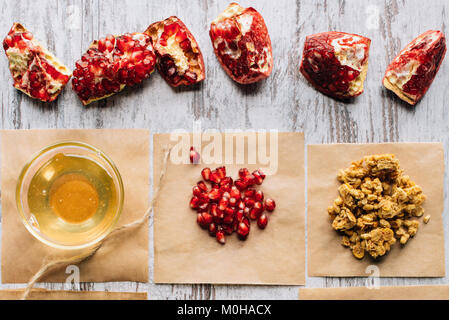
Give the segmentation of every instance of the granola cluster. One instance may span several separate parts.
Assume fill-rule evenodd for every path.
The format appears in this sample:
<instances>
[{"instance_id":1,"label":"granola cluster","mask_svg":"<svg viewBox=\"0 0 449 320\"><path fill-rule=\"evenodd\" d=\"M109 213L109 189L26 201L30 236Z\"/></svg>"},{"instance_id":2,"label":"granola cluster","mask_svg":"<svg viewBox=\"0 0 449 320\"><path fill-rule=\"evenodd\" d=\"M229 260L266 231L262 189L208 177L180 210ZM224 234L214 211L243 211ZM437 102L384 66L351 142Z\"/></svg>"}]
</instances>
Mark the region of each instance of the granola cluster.
<instances>
[{"instance_id":1,"label":"granola cluster","mask_svg":"<svg viewBox=\"0 0 449 320\"><path fill-rule=\"evenodd\" d=\"M407 175L403 175L403 171L400 167L399 160L392 154L366 156L360 160L352 163L350 167L339 172L337 176L338 181L342 183L338 188L339 196L328 209L333 229L343 234L342 244L351 249L354 256L359 259L363 258L366 252L374 258L380 257L386 254L394 243L398 241L403 245L418 232L419 223L415 218L423 216L424 210L421 206L426 198L420 186L416 185Z\"/></svg>"}]
</instances>

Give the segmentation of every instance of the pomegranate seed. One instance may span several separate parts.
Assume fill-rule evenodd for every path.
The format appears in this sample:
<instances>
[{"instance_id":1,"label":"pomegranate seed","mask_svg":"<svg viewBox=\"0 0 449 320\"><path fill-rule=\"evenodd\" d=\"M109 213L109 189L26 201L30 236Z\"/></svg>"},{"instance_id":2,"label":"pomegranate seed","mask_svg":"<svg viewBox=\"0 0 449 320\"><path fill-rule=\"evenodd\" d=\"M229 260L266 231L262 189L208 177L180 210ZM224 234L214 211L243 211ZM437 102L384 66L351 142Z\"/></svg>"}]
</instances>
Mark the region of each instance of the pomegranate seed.
<instances>
[{"instance_id":1,"label":"pomegranate seed","mask_svg":"<svg viewBox=\"0 0 449 320\"><path fill-rule=\"evenodd\" d=\"M229 197L229 206L234 207L237 205L237 201L239 201L235 198L231 197L230 199Z\"/></svg>"},{"instance_id":2,"label":"pomegranate seed","mask_svg":"<svg viewBox=\"0 0 449 320\"><path fill-rule=\"evenodd\" d=\"M225 235L223 231L217 231L215 237L216 235L216 240L221 244L225 244L226 240L225 239Z\"/></svg>"},{"instance_id":3,"label":"pomegranate seed","mask_svg":"<svg viewBox=\"0 0 449 320\"><path fill-rule=\"evenodd\" d=\"M198 164L200 159L200 155L193 146L191 147L190 148L190 162L194 164Z\"/></svg>"},{"instance_id":4,"label":"pomegranate seed","mask_svg":"<svg viewBox=\"0 0 449 320\"><path fill-rule=\"evenodd\" d=\"M201 227L205 229L209 227L209 226L212 222L213 218L210 214L206 212L201 212L203 213L198 213L197 218L197 222Z\"/></svg>"},{"instance_id":5,"label":"pomegranate seed","mask_svg":"<svg viewBox=\"0 0 449 320\"><path fill-rule=\"evenodd\" d=\"M211 236L215 236L216 232L217 232L217 228L215 223L211 223L209 226L209 233Z\"/></svg>"},{"instance_id":6,"label":"pomegranate seed","mask_svg":"<svg viewBox=\"0 0 449 320\"><path fill-rule=\"evenodd\" d=\"M190 207L193 209L197 209L199 207L200 203L200 199L198 197L194 196L191 200L190 203Z\"/></svg>"},{"instance_id":7,"label":"pomegranate seed","mask_svg":"<svg viewBox=\"0 0 449 320\"><path fill-rule=\"evenodd\" d=\"M221 198L219 202L218 209L219 209L223 211L227 208L229 203L229 199L225 197Z\"/></svg>"},{"instance_id":8,"label":"pomegranate seed","mask_svg":"<svg viewBox=\"0 0 449 320\"><path fill-rule=\"evenodd\" d=\"M226 168L224 166L216 168L216 170L217 174L220 179L224 179L226 176Z\"/></svg>"},{"instance_id":9,"label":"pomegranate seed","mask_svg":"<svg viewBox=\"0 0 449 320\"><path fill-rule=\"evenodd\" d=\"M273 199L267 198L265 201L265 208L266 210L271 212L274 211L274 210L276 206L275 201Z\"/></svg>"},{"instance_id":10,"label":"pomegranate seed","mask_svg":"<svg viewBox=\"0 0 449 320\"><path fill-rule=\"evenodd\" d=\"M245 198L254 198L255 194L256 194L256 190L253 188L247 188L249 189L245 190L244 194Z\"/></svg>"},{"instance_id":11,"label":"pomegranate seed","mask_svg":"<svg viewBox=\"0 0 449 320\"><path fill-rule=\"evenodd\" d=\"M231 187L230 185L226 185L224 186L220 186L219 189L222 193L227 193L228 197L230 197Z\"/></svg>"},{"instance_id":12,"label":"pomegranate seed","mask_svg":"<svg viewBox=\"0 0 449 320\"><path fill-rule=\"evenodd\" d=\"M267 225L268 221L268 218L266 214L261 214L258 219L257 222L258 227L261 229L265 229Z\"/></svg>"},{"instance_id":13,"label":"pomegranate seed","mask_svg":"<svg viewBox=\"0 0 449 320\"><path fill-rule=\"evenodd\" d=\"M250 208L254 207L255 202L254 199L250 198L244 198L244 200L245 206Z\"/></svg>"},{"instance_id":14,"label":"pomegranate seed","mask_svg":"<svg viewBox=\"0 0 449 320\"><path fill-rule=\"evenodd\" d=\"M218 174L216 170L215 170L211 172L210 177L210 181L211 181L218 184L220 183L221 179Z\"/></svg>"},{"instance_id":15,"label":"pomegranate seed","mask_svg":"<svg viewBox=\"0 0 449 320\"><path fill-rule=\"evenodd\" d=\"M237 208L241 209L241 210L245 209L246 205L245 207L245 204L243 200L240 200L237 204Z\"/></svg>"},{"instance_id":16,"label":"pomegranate seed","mask_svg":"<svg viewBox=\"0 0 449 320\"><path fill-rule=\"evenodd\" d=\"M263 212L265 210L264 205L261 201L256 201L254 205L254 207L255 209L261 211L259 212Z\"/></svg>"},{"instance_id":17,"label":"pomegranate seed","mask_svg":"<svg viewBox=\"0 0 449 320\"><path fill-rule=\"evenodd\" d=\"M250 177L251 176L246 176L246 177L242 179L246 186L246 187L250 187L254 185L255 183L255 182L254 178Z\"/></svg>"},{"instance_id":18,"label":"pomegranate seed","mask_svg":"<svg viewBox=\"0 0 449 320\"><path fill-rule=\"evenodd\" d=\"M248 170L249 169L243 168L241 168L238 173L240 178L242 178L242 179L249 175L250 174Z\"/></svg>"},{"instance_id":19,"label":"pomegranate seed","mask_svg":"<svg viewBox=\"0 0 449 320\"><path fill-rule=\"evenodd\" d=\"M239 223L238 226L237 232L238 236L241 240L245 240L247 237L250 231L249 225L245 223L243 221Z\"/></svg>"},{"instance_id":20,"label":"pomegranate seed","mask_svg":"<svg viewBox=\"0 0 449 320\"><path fill-rule=\"evenodd\" d=\"M255 184L260 185L263 183L263 179L259 173L258 170L257 170L252 173L253 177L253 180Z\"/></svg>"},{"instance_id":21,"label":"pomegranate seed","mask_svg":"<svg viewBox=\"0 0 449 320\"><path fill-rule=\"evenodd\" d=\"M250 211L249 215L250 219L254 220L258 219L259 215L260 217L261 211L255 208L251 208Z\"/></svg>"},{"instance_id":22,"label":"pomegranate seed","mask_svg":"<svg viewBox=\"0 0 449 320\"><path fill-rule=\"evenodd\" d=\"M211 169L209 168L204 168L201 172L201 174L203 178L205 181L209 181L210 179Z\"/></svg>"},{"instance_id":23,"label":"pomegranate seed","mask_svg":"<svg viewBox=\"0 0 449 320\"><path fill-rule=\"evenodd\" d=\"M264 172L260 169L257 170L257 171L261 178L264 179L265 179L266 176Z\"/></svg>"},{"instance_id":24,"label":"pomegranate seed","mask_svg":"<svg viewBox=\"0 0 449 320\"><path fill-rule=\"evenodd\" d=\"M245 217L244 212L244 210L240 210L242 209L238 210L237 211L235 215L235 220L239 222L241 222L244 217Z\"/></svg>"},{"instance_id":25,"label":"pomegranate seed","mask_svg":"<svg viewBox=\"0 0 449 320\"><path fill-rule=\"evenodd\" d=\"M208 194L209 193L203 192L199 194L198 197L200 201L200 203L209 203L210 200Z\"/></svg>"},{"instance_id":26,"label":"pomegranate seed","mask_svg":"<svg viewBox=\"0 0 449 320\"><path fill-rule=\"evenodd\" d=\"M33 36L32 33L28 32L24 32L22 35L25 39L30 40L32 40Z\"/></svg>"},{"instance_id":27,"label":"pomegranate seed","mask_svg":"<svg viewBox=\"0 0 449 320\"><path fill-rule=\"evenodd\" d=\"M232 186L231 189L230 193L231 197L236 199L240 199L241 195L241 193L239 189L235 186Z\"/></svg>"},{"instance_id":28,"label":"pomegranate seed","mask_svg":"<svg viewBox=\"0 0 449 320\"><path fill-rule=\"evenodd\" d=\"M197 184L197 185L201 191L206 192L208 191L208 188L205 182L203 181L199 181Z\"/></svg>"},{"instance_id":29,"label":"pomegranate seed","mask_svg":"<svg viewBox=\"0 0 449 320\"><path fill-rule=\"evenodd\" d=\"M199 213L203 212L207 212L209 208L209 203L207 202L200 204L197 209L198 214Z\"/></svg>"},{"instance_id":30,"label":"pomegranate seed","mask_svg":"<svg viewBox=\"0 0 449 320\"><path fill-rule=\"evenodd\" d=\"M263 201L264 197L264 195L262 191L260 190L259 190L255 192L254 199L257 201Z\"/></svg>"},{"instance_id":31,"label":"pomegranate seed","mask_svg":"<svg viewBox=\"0 0 449 320\"><path fill-rule=\"evenodd\" d=\"M237 179L234 184L235 184L235 185L238 189L238 190L242 191L246 189L247 187L246 183L241 179Z\"/></svg>"},{"instance_id":32,"label":"pomegranate seed","mask_svg":"<svg viewBox=\"0 0 449 320\"><path fill-rule=\"evenodd\" d=\"M231 187L233 183L233 181L231 177L224 177L220 182L220 186L229 186Z\"/></svg>"},{"instance_id":33,"label":"pomegranate seed","mask_svg":"<svg viewBox=\"0 0 449 320\"><path fill-rule=\"evenodd\" d=\"M193 195L198 197L202 194L202 190L197 186L194 186L192 190L193 190Z\"/></svg>"},{"instance_id":34,"label":"pomegranate seed","mask_svg":"<svg viewBox=\"0 0 449 320\"><path fill-rule=\"evenodd\" d=\"M215 201L215 202L219 200L221 196L221 192L217 189L212 188L210 192L209 191L208 196L211 201Z\"/></svg>"},{"instance_id":35,"label":"pomegranate seed","mask_svg":"<svg viewBox=\"0 0 449 320\"><path fill-rule=\"evenodd\" d=\"M225 234L227 235L231 235L233 233L234 229L234 227L230 224L226 225L223 225L222 228Z\"/></svg>"}]
</instances>

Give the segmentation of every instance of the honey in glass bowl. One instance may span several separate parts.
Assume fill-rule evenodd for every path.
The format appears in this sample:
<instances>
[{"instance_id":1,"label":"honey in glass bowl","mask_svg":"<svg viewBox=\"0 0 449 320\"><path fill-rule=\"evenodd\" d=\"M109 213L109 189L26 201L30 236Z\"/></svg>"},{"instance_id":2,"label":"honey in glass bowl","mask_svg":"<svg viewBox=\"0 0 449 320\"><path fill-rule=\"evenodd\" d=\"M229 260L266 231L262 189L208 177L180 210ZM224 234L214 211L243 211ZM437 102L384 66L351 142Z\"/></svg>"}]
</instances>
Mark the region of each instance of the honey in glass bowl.
<instances>
[{"instance_id":1,"label":"honey in glass bowl","mask_svg":"<svg viewBox=\"0 0 449 320\"><path fill-rule=\"evenodd\" d=\"M25 224L32 234L45 243L58 247L67 248L80 248L94 243L104 237L111 229L117 220L121 210L123 195L121 179L117 171L110 169L116 169L103 154L87 149L80 152L86 145L81 144L58 150L52 148L49 155L37 166L30 172L33 166L25 167L18 186L18 208L24 219ZM30 163L32 164L36 161L37 157ZM107 167L109 163L113 167Z\"/></svg>"}]
</instances>

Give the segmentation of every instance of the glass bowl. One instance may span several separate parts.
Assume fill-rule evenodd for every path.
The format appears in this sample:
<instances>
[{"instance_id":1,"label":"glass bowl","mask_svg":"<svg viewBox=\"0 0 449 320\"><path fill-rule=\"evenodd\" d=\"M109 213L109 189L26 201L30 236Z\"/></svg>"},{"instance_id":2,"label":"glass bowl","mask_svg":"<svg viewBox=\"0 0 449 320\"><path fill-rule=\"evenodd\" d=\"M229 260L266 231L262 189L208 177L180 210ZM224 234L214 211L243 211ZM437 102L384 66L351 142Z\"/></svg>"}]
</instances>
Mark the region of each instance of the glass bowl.
<instances>
[{"instance_id":1,"label":"glass bowl","mask_svg":"<svg viewBox=\"0 0 449 320\"><path fill-rule=\"evenodd\" d=\"M29 232L36 238L45 244L58 249L71 250L87 248L99 242L113 230L121 214L123 208L124 192L122 178L117 168L109 157L100 150L88 144L74 141L67 141L51 145L41 150L24 166L19 177L16 189L16 203L21 220ZM107 187L103 193L108 193L110 201L101 202L104 209L100 215L95 216L99 212L99 205L94 214L95 218L91 218L86 222L73 224L53 215L52 218L55 223L47 225L44 221L49 221L44 214L34 214L30 208L29 197L30 185L41 168L47 168L47 164L59 154L75 159L82 158L90 160L101 167L101 171L110 183L111 188ZM42 190L43 199L41 201L49 206L50 197L46 190L50 188L52 183L49 177L48 187ZM100 201L102 196L101 190L98 194ZM82 168L78 173L83 174Z\"/></svg>"}]
</instances>

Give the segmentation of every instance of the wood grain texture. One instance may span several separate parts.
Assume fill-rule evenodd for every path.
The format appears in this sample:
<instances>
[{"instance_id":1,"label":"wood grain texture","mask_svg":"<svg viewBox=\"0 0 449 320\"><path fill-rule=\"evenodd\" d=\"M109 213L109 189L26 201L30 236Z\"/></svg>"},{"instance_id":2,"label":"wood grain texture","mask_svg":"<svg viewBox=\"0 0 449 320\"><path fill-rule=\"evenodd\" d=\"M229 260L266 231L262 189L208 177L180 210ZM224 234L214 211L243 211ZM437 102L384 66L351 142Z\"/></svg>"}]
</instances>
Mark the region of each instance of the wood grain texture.
<instances>
[{"instance_id":1,"label":"wood grain texture","mask_svg":"<svg viewBox=\"0 0 449 320\"><path fill-rule=\"evenodd\" d=\"M44 104L30 99L13 88L5 57L0 59L1 93L1 129L38 128L148 128L153 132L166 132L176 129L192 130L193 122L200 121L203 129L276 129L286 131L305 131L306 143L420 141L442 141L447 153L449 122L444 112L449 96L449 59L445 60L432 86L422 101L414 108L408 106L382 87L381 81L385 68L398 51L419 34L429 29L438 29L447 34L447 18L449 3L444 0L433 0L425 5L419 0L376 0L368 1L346 0L327 0L239 1L242 6L253 6L264 16L273 44L274 66L272 75L264 82L243 87L231 81L219 65L214 55L208 34L209 24L227 5L229 1L207 0L174 1L127 0L74 0L68 1L46 0L1 1L0 35L6 34L14 21L20 21L71 69L92 40L109 33L117 34L129 31L143 31L150 23L174 15L180 17L194 34L203 52L207 70L206 81L192 88L171 89L156 72L140 86L84 108L71 89L67 87L57 101L51 104ZM307 34L335 30L361 34L372 39L365 91L361 96L348 103L338 102L315 91L298 72L303 43ZM82 283L81 290L148 291L150 299L267 299L272 298L297 299L297 287L261 286L155 285L151 283ZM306 287L329 287L365 285L367 278L307 278ZM435 279L385 278L380 280L382 285L432 284L448 283L448 277ZM62 289L68 287L61 284L40 284L47 289ZM449 230L448 218L444 216L446 235ZM0 288L14 288L19 286L1 284ZM150 222L150 240L153 229ZM153 258L150 251L150 267Z\"/></svg>"}]
</instances>

